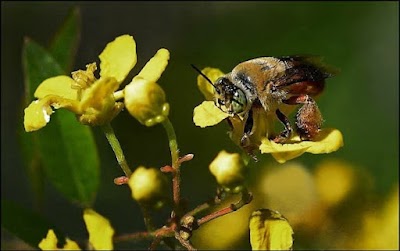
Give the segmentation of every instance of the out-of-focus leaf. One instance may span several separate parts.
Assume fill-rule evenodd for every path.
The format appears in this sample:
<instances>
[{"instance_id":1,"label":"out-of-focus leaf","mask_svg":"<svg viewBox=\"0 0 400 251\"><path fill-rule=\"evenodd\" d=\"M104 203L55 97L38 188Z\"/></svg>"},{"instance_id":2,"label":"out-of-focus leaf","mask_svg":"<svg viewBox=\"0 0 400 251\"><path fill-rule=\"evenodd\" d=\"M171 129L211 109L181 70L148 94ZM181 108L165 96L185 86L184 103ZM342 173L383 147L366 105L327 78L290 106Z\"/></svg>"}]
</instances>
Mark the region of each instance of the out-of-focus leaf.
<instances>
[{"instance_id":1,"label":"out-of-focus leaf","mask_svg":"<svg viewBox=\"0 0 400 251\"><path fill-rule=\"evenodd\" d=\"M46 127L37 132L33 132L34 140L30 142L26 141L22 144L32 144L31 151L38 149L38 153L45 172L55 187L70 200L78 202L83 206L89 206L94 199L99 183L99 160L97 150L93 136L89 127L79 124L74 114L61 110L57 110ZM23 50L23 63L25 71L27 96L30 102L33 98L33 94L38 85L47 78L62 74L62 69L49 52L28 38L25 42ZM36 156L27 156L31 158Z\"/></svg>"},{"instance_id":2,"label":"out-of-focus leaf","mask_svg":"<svg viewBox=\"0 0 400 251\"><path fill-rule=\"evenodd\" d=\"M54 226L48 222L45 218L38 214L10 201L2 200L1 203L1 226L9 232L13 234L33 247L37 247L39 242L46 236L48 229L53 228L54 230ZM63 237L59 240L64 240L64 236L60 232L56 230L58 236Z\"/></svg>"},{"instance_id":3,"label":"out-of-focus leaf","mask_svg":"<svg viewBox=\"0 0 400 251\"><path fill-rule=\"evenodd\" d=\"M80 27L81 29L80 20L80 11L78 7L73 9L63 24L57 32L50 45L49 50L54 58L59 64L63 70L70 73L73 62L78 46L80 38Z\"/></svg>"}]
</instances>

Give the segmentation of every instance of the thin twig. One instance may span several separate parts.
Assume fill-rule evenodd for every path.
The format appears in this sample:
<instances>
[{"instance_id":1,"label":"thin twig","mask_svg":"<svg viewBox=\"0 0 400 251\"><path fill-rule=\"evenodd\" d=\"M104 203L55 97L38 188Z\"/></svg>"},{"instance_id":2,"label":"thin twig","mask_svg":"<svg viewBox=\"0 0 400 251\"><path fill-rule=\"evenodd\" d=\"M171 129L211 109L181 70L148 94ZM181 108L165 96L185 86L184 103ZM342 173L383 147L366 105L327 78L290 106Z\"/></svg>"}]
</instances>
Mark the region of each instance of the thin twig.
<instances>
[{"instance_id":1,"label":"thin twig","mask_svg":"<svg viewBox=\"0 0 400 251\"><path fill-rule=\"evenodd\" d=\"M242 196L240 200L236 203L217 211L212 213L197 220L197 226L199 226L205 223L222 216L233 212L237 210L247 204L251 202L252 198L252 195L246 190L242 192Z\"/></svg>"}]
</instances>

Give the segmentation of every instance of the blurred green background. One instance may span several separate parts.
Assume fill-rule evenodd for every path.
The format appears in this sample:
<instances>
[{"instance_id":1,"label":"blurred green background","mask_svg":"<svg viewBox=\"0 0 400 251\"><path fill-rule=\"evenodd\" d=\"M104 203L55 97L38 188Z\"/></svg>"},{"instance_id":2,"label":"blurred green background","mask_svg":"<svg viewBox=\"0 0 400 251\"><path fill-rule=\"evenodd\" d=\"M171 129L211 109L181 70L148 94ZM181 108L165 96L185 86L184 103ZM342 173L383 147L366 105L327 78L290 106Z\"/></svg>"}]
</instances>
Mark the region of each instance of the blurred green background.
<instances>
[{"instance_id":1,"label":"blurred green background","mask_svg":"<svg viewBox=\"0 0 400 251\"><path fill-rule=\"evenodd\" d=\"M192 121L193 108L203 101L203 97L197 88L196 81L197 74L189 65L194 64L201 68L208 66L219 68L226 73L239 63L255 57L300 54L322 55L325 62L341 69L340 74L328 80L325 90L318 103L325 120L325 126L338 128L343 133L345 145L342 149L329 155L316 155L306 154L295 160L312 169L318 163L328 157L341 159L369 173L373 179L373 192L378 196L386 196L394 186L398 186L399 146L398 142L399 110L399 5L397 1L339 2L249 2L234 1L212 2L207 1L183 2L72 2L2 2L1 11L2 26L1 123L1 175L2 197L16 202L28 208L33 208L33 198L28 179L25 173L16 132L24 129L17 119L23 115L20 105L23 95L23 75L21 61L21 51L24 37L28 36L42 45L47 45L72 8L79 5L81 14L81 40L73 69L83 69L87 63L95 61L106 44L117 36L123 34L132 34L137 42L138 63L130 75L134 76L159 48L167 48L171 54L171 60L159 83L164 89L171 107L170 119L174 124L181 153L195 153L195 158L182 167L182 195L189 199L190 208L213 196L216 184L208 169L208 165L221 149L239 151L226 134L228 127L222 124L204 129L196 127ZM145 229L138 205L132 200L128 186L115 186L112 179L123 174L101 130L93 128L101 158L101 185L94 208L109 219L120 233ZM147 128L141 125L126 112L122 112L112 123L131 167L142 165L160 167L171 162L167 138L162 126ZM81 238L85 233L80 209L67 201L47 183L43 214L71 237ZM252 164L255 170L275 161L269 156L260 156L260 162ZM306 242L296 239L304 249L308 247Z\"/></svg>"}]
</instances>

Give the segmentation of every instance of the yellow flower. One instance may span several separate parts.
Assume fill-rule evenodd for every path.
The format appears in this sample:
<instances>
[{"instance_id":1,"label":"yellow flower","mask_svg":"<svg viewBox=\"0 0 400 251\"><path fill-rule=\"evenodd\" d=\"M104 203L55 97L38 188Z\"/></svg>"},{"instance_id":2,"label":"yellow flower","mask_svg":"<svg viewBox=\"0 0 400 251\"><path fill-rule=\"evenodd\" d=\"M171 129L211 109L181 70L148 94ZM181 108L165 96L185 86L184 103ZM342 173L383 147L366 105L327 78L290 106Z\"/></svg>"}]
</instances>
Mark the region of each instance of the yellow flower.
<instances>
[{"instance_id":1,"label":"yellow flower","mask_svg":"<svg viewBox=\"0 0 400 251\"><path fill-rule=\"evenodd\" d=\"M85 222L87 230L89 234L89 245L91 245L88 250L113 250L113 236L115 231L110 224L109 220L105 218L92 209L88 208L83 211L83 218ZM66 243L63 248L58 248L57 245L58 240L53 230L50 228L46 237L38 245L40 249L45 250L81 250L77 243L67 238Z\"/></svg>"},{"instance_id":2,"label":"yellow flower","mask_svg":"<svg viewBox=\"0 0 400 251\"><path fill-rule=\"evenodd\" d=\"M107 45L103 51L99 56L100 60L100 78L96 79L94 72L97 68L95 63L88 64L86 71L80 70L72 73L72 78L65 76L57 76L44 80L38 87L34 94L38 100L32 102L25 110L24 124L26 132L38 130L45 126L50 120L50 116L53 112L53 109L65 108L77 114L81 123L89 125L101 125L110 121L123 109L123 103L117 102L114 96L114 93L136 63L136 44L132 36L128 35L123 35L118 37Z\"/></svg>"},{"instance_id":3,"label":"yellow flower","mask_svg":"<svg viewBox=\"0 0 400 251\"><path fill-rule=\"evenodd\" d=\"M226 191L239 192L243 188L242 184L245 179L247 173L247 169L241 157L238 153L229 153L224 150L220 151L216 158L213 160L209 166L210 171L215 177L219 185L221 185Z\"/></svg>"},{"instance_id":4,"label":"yellow flower","mask_svg":"<svg viewBox=\"0 0 400 251\"><path fill-rule=\"evenodd\" d=\"M134 117L142 124L148 126L152 126L163 121L168 117L169 111L169 105L166 101L166 97L163 89L155 82L158 80L168 64L169 56L169 51L165 49L160 49L156 54L145 66L138 75L134 77L130 84L127 85L124 90L125 100L125 105L129 113Z\"/></svg>"},{"instance_id":5,"label":"yellow flower","mask_svg":"<svg viewBox=\"0 0 400 251\"><path fill-rule=\"evenodd\" d=\"M227 113L223 112L215 106L214 101L214 88L203 76L199 75L197 78L197 84L199 89L205 97L206 101L205 101L194 109L193 120L196 126L199 126L203 128L208 126L212 126L217 124L229 116ZM224 73L218 69L214 68L206 67L202 71L213 83L220 77L224 75Z\"/></svg>"},{"instance_id":6,"label":"yellow flower","mask_svg":"<svg viewBox=\"0 0 400 251\"><path fill-rule=\"evenodd\" d=\"M320 135L312 141L301 141L298 135L294 134L285 144L278 144L269 139L275 135L274 129L277 118L275 111L266 111L262 106L255 106L251 107L253 122L251 133L245 138L243 138L245 126L245 114L240 114L230 115L217 107L214 101L214 87L204 76L198 75L197 82L199 88L206 100L195 108L193 114L193 121L195 125L202 128L215 125L227 119L232 130L229 133L231 139L249 153L254 156L254 150L260 150L261 153L270 153L279 163L283 163L288 160L295 158L306 152L317 154L324 153L329 153L337 150L343 146L343 137L339 130L327 128L320 131ZM224 75L219 69L206 67L201 71L214 83L220 77ZM291 105L281 104L279 108L284 114L288 114L296 107Z\"/></svg>"},{"instance_id":7,"label":"yellow flower","mask_svg":"<svg viewBox=\"0 0 400 251\"><path fill-rule=\"evenodd\" d=\"M114 230L110 224L109 220L105 218L96 212L92 209L89 208L84 210L83 216L89 235L89 243L93 246L95 250L113 250L113 244L112 239L114 234Z\"/></svg>"},{"instance_id":8,"label":"yellow flower","mask_svg":"<svg viewBox=\"0 0 400 251\"><path fill-rule=\"evenodd\" d=\"M250 218L249 226L250 230L250 242L253 250L291 250L293 243L293 230L286 218L282 216L279 212L267 209L261 209L253 212Z\"/></svg>"},{"instance_id":9,"label":"yellow flower","mask_svg":"<svg viewBox=\"0 0 400 251\"><path fill-rule=\"evenodd\" d=\"M70 240L67 237L65 245L61 248L58 248L57 245L58 240L55 234L53 229L49 229L47 234L46 238L42 239L38 246L41 250L81 250L76 242Z\"/></svg>"}]
</instances>

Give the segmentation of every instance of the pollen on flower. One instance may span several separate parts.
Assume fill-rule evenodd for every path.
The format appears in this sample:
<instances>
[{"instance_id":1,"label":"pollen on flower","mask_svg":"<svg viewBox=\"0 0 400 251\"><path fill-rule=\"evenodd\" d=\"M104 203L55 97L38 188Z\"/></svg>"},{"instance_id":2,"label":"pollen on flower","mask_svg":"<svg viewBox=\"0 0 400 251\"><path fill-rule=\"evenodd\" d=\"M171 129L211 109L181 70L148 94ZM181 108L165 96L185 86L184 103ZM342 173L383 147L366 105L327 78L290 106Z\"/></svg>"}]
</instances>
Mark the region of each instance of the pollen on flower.
<instances>
[{"instance_id":1,"label":"pollen on flower","mask_svg":"<svg viewBox=\"0 0 400 251\"><path fill-rule=\"evenodd\" d=\"M88 88L90 85L96 81L96 76L95 78L94 73L97 69L97 67L96 63L92 63L87 65L86 66L86 70L78 70L71 73L72 77L72 78L75 82L71 87L72 89L76 89L80 90Z\"/></svg>"}]
</instances>

